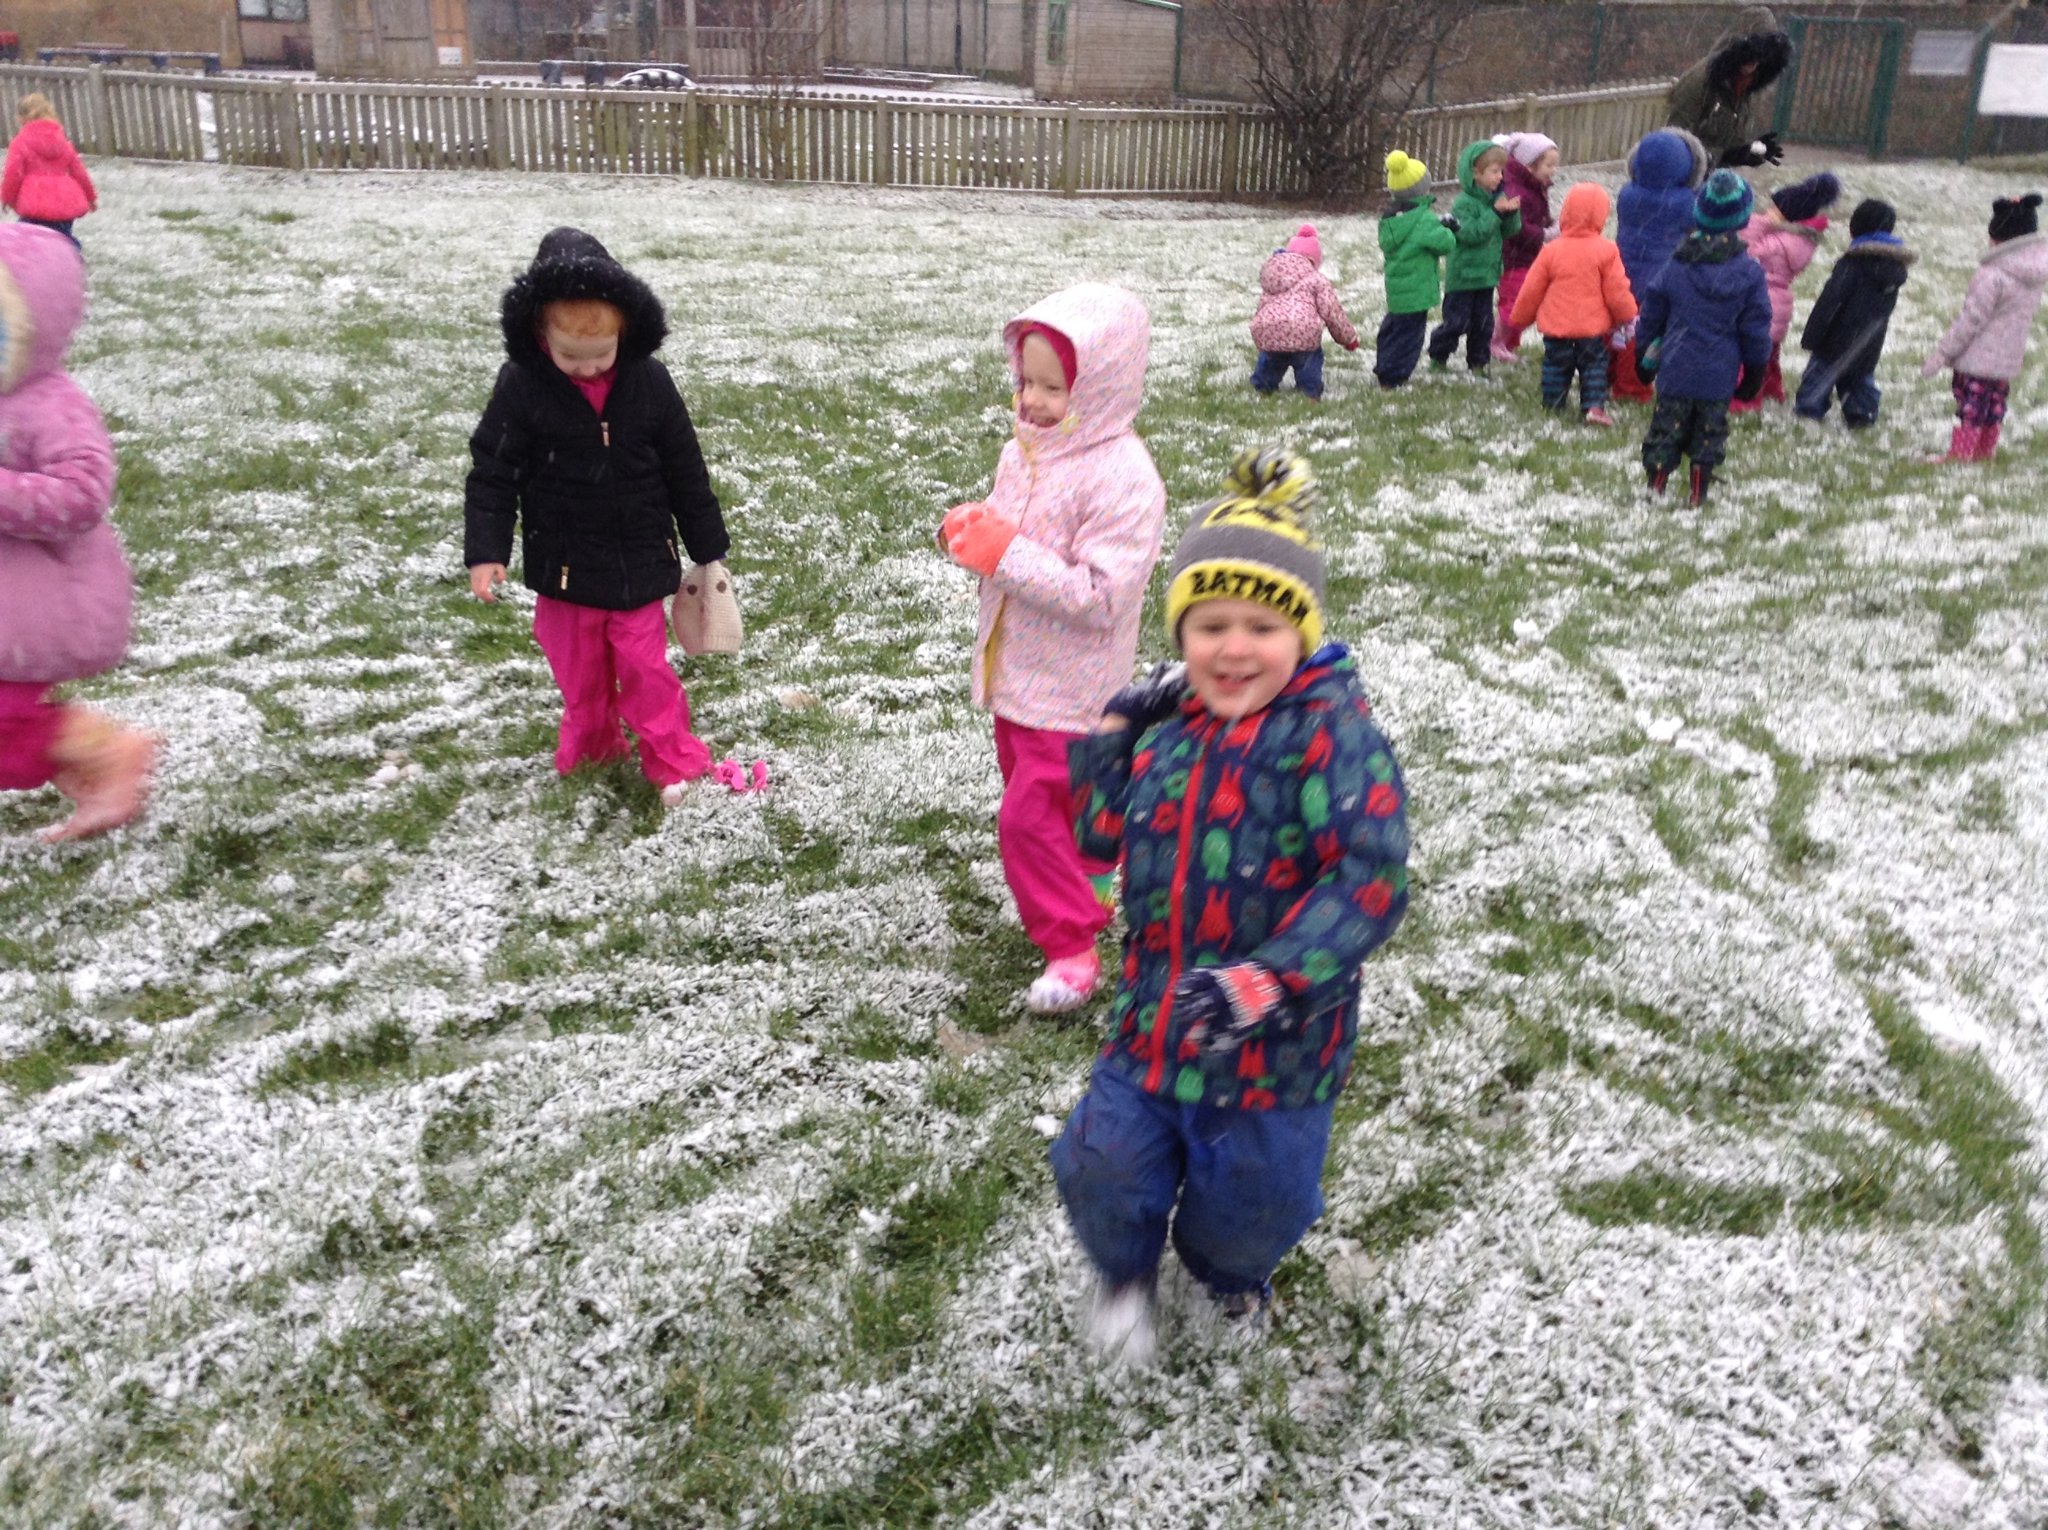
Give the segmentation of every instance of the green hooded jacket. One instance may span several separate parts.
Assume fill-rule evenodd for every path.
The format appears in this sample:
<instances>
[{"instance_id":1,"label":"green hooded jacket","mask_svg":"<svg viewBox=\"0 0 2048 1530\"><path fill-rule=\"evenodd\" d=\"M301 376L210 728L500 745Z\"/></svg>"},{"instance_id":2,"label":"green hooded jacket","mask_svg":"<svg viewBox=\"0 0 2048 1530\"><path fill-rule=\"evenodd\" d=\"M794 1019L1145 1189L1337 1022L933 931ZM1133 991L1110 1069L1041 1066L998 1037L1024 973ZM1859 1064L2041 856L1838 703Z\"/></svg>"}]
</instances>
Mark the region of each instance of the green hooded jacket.
<instances>
[{"instance_id":1,"label":"green hooded jacket","mask_svg":"<svg viewBox=\"0 0 2048 1530\"><path fill-rule=\"evenodd\" d=\"M1456 246L1445 265L1444 290L1454 292L1497 288L1503 272L1503 242L1520 231L1522 220L1519 208L1503 215L1492 205L1501 192L1485 193L1474 181L1475 165L1483 153L1496 147L1489 139L1469 144L1460 155L1457 172L1461 190L1450 209L1460 226L1454 237Z\"/></svg>"},{"instance_id":2,"label":"green hooded jacket","mask_svg":"<svg viewBox=\"0 0 2048 1530\"><path fill-rule=\"evenodd\" d=\"M1427 195L1418 200L1404 194L1380 220L1377 234L1384 259L1388 314L1426 313L1437 305L1441 299L1440 262L1455 251L1457 242L1450 230L1442 225Z\"/></svg>"}]
</instances>

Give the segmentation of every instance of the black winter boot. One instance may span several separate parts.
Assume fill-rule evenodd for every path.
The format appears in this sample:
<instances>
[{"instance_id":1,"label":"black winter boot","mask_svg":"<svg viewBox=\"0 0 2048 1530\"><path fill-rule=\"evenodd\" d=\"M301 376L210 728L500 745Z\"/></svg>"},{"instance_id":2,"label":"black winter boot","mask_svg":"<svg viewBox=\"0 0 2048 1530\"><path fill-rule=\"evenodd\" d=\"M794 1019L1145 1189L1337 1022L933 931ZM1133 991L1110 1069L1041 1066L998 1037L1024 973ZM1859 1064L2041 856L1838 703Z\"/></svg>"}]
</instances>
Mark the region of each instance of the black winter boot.
<instances>
[{"instance_id":1,"label":"black winter boot","mask_svg":"<svg viewBox=\"0 0 2048 1530\"><path fill-rule=\"evenodd\" d=\"M1706 502L1714 468L1693 464L1690 470L1690 484L1689 505L1696 507L1703 505Z\"/></svg>"}]
</instances>

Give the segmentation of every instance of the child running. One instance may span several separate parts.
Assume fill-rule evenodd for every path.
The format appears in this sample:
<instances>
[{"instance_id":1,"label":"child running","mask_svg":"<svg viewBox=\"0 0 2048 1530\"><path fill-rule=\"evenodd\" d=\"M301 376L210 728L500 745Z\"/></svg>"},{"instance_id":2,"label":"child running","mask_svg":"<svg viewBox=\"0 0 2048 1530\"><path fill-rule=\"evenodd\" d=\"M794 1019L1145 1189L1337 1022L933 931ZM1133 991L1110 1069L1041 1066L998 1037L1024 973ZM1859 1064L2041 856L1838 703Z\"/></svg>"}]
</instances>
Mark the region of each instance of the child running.
<instances>
[{"instance_id":1,"label":"child running","mask_svg":"<svg viewBox=\"0 0 2048 1530\"><path fill-rule=\"evenodd\" d=\"M1983 461L1995 456L2011 384L2023 362L2026 342L2048 280L2048 244L2038 230L2037 210L2044 198L2036 192L2019 199L1997 198L1989 225L1990 247L1970 280L1961 311L1923 364L1923 375L1930 377L1951 368L1957 418L1947 453L1937 461Z\"/></svg>"},{"instance_id":2,"label":"child running","mask_svg":"<svg viewBox=\"0 0 2048 1530\"><path fill-rule=\"evenodd\" d=\"M1403 919L1409 897L1403 779L1344 648L1324 639L1324 553L1306 517L1313 479L1302 460L1276 452L1238 458L1220 499L1196 509L1172 561L1165 608L1168 631L1186 660L1112 697L1096 731L1071 752L1080 837L1092 853L1122 856L1127 937L1108 1039L1051 1155L1058 1191L1099 1278L1088 1337L1115 1360L1142 1366L1153 1352L1152 1293L1166 1240L1227 1320L1262 1320L1275 1267L1324 1209L1319 1186L1334 1110L1358 1038L1359 967Z\"/></svg>"},{"instance_id":3,"label":"child running","mask_svg":"<svg viewBox=\"0 0 2048 1530\"><path fill-rule=\"evenodd\" d=\"M1554 220L1549 205L1549 191L1562 157L1555 141L1540 133L1527 132L1504 135L1497 140L1510 156L1504 168L1503 191L1518 202L1521 218L1520 231L1504 239L1502 276L1498 291L1498 324L1492 344L1494 361L1515 363L1523 330L1510 322L1522 283L1546 242Z\"/></svg>"},{"instance_id":4,"label":"child running","mask_svg":"<svg viewBox=\"0 0 2048 1530\"><path fill-rule=\"evenodd\" d=\"M988 500L954 506L939 529L940 544L958 564L980 576L980 612L971 673L972 700L994 714L995 746L1003 787L997 827L1001 861L1026 932L1046 963L1024 994L1033 1013L1067 1012L1086 1002L1101 978L1095 940L1110 919L1110 865L1084 859L1076 845L1068 782L1067 747L1094 726L1105 702L1133 673L1144 592L1161 546L1166 491L1150 455L1132 427L1142 401L1149 342L1149 316L1136 296L1112 285L1082 284L1054 294L1009 322L1003 334L1016 384L1012 440L1004 445Z\"/></svg>"},{"instance_id":5,"label":"child running","mask_svg":"<svg viewBox=\"0 0 2048 1530\"><path fill-rule=\"evenodd\" d=\"M1304 222L1286 245L1266 259L1260 275L1261 293L1250 331L1259 353L1250 381L1255 392L1273 394L1291 369L1297 391L1313 402L1322 398L1324 357L1321 340L1324 327L1346 350L1355 351L1360 341L1334 288L1321 271L1322 250L1315 226Z\"/></svg>"},{"instance_id":6,"label":"child running","mask_svg":"<svg viewBox=\"0 0 2048 1530\"><path fill-rule=\"evenodd\" d=\"M113 447L97 408L62 368L66 350L84 311L84 271L76 249L61 233L27 224L0 227L0 435L0 712L0 790L32 790L51 783L75 805L68 821L40 833L46 843L74 839L120 827L142 813L157 748L156 739L90 708L56 699L54 686L111 670L125 655L130 633L133 580L109 518L116 475Z\"/></svg>"},{"instance_id":7,"label":"child running","mask_svg":"<svg viewBox=\"0 0 2048 1530\"><path fill-rule=\"evenodd\" d=\"M1725 456L1730 398L1754 398L1761 387L1769 348L1771 308L1763 271L1746 250L1739 234L1753 207L1753 191L1734 170L1718 169L1709 176L1695 199L1695 228L1653 280L1644 298L1636 335L1638 373L1655 381L1658 396L1641 452L1650 491L1660 496L1681 459L1691 458L1689 503L1697 507L1705 503L1712 477Z\"/></svg>"},{"instance_id":8,"label":"child running","mask_svg":"<svg viewBox=\"0 0 2048 1530\"><path fill-rule=\"evenodd\" d=\"M640 766L669 808L681 803L685 785L713 771L711 751L692 731L687 697L669 659L662 601L677 592L685 570L677 539L692 561L721 573L730 540L685 403L656 352L668 333L662 305L646 284L619 265L596 238L572 227L545 235L529 269L514 281L501 302L501 322L508 355L472 441L465 510L465 559L474 596L491 603L506 576L516 522L521 530L524 584L536 592L534 632L564 699L554 765L560 773L627 754L622 724L638 737Z\"/></svg>"},{"instance_id":9,"label":"child running","mask_svg":"<svg viewBox=\"0 0 2048 1530\"><path fill-rule=\"evenodd\" d=\"M1455 250L1455 221L1435 214L1428 170L1423 163L1398 150L1388 154L1385 164L1389 201L1379 221L1378 237L1383 256L1387 307L1378 335L1374 372L1383 390L1394 390L1409 381L1422 354L1429 312L1440 301L1442 260Z\"/></svg>"},{"instance_id":10,"label":"child running","mask_svg":"<svg viewBox=\"0 0 2048 1530\"><path fill-rule=\"evenodd\" d=\"M1444 370L1462 337L1469 371L1482 374L1491 357L1495 290L1502 278L1504 241L1521 231L1520 201L1501 192L1508 152L1488 139L1468 145L1459 156L1458 173L1461 190L1451 209L1455 247L1445 265L1443 319L1429 339L1428 352L1433 370Z\"/></svg>"},{"instance_id":11,"label":"child running","mask_svg":"<svg viewBox=\"0 0 2048 1530\"><path fill-rule=\"evenodd\" d=\"M1834 396L1841 398L1845 423L1851 429L1865 428L1876 422L1882 396L1874 377L1894 308L1915 255L1894 232L1895 210L1886 202L1869 198L1857 205L1850 217L1851 243L1837 260L1802 330L1801 345L1810 355L1795 398L1794 410L1803 420L1824 421Z\"/></svg>"},{"instance_id":12,"label":"child running","mask_svg":"<svg viewBox=\"0 0 2048 1530\"><path fill-rule=\"evenodd\" d=\"M1634 321L1638 312L1617 245L1603 234L1610 203L1604 188L1589 182L1573 186L1565 199L1558 238L1544 248L1529 271L1515 302L1513 319L1516 326L1536 325L1545 338L1540 391L1545 408L1562 409L1567 401L1574 372L1578 376L1580 409L1587 424L1610 427L1615 423L1606 408L1609 335Z\"/></svg>"}]
</instances>

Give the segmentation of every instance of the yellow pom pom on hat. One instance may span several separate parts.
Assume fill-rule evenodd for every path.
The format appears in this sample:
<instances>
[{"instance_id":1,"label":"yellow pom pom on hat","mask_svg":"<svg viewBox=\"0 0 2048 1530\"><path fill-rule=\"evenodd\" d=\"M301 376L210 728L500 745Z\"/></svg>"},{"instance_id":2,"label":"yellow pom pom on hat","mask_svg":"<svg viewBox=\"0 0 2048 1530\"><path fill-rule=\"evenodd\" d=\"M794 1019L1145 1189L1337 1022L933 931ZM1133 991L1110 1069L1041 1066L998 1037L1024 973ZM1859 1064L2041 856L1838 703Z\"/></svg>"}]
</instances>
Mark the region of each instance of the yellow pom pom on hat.
<instances>
[{"instance_id":1,"label":"yellow pom pom on hat","mask_svg":"<svg viewBox=\"0 0 2048 1530\"><path fill-rule=\"evenodd\" d=\"M1397 193L1407 191L1428 181L1429 175L1426 165L1402 151L1396 150L1388 154L1385 161L1386 180L1389 191Z\"/></svg>"},{"instance_id":2,"label":"yellow pom pom on hat","mask_svg":"<svg viewBox=\"0 0 2048 1530\"><path fill-rule=\"evenodd\" d=\"M1212 598L1246 600L1272 608L1300 631L1305 654L1314 652L1323 640L1324 550L1307 519L1315 494L1315 480L1306 459L1281 449L1241 452L1226 475L1223 495L1195 509L1177 545L1169 570L1165 614L1170 638L1179 646L1181 621L1193 605Z\"/></svg>"}]
</instances>

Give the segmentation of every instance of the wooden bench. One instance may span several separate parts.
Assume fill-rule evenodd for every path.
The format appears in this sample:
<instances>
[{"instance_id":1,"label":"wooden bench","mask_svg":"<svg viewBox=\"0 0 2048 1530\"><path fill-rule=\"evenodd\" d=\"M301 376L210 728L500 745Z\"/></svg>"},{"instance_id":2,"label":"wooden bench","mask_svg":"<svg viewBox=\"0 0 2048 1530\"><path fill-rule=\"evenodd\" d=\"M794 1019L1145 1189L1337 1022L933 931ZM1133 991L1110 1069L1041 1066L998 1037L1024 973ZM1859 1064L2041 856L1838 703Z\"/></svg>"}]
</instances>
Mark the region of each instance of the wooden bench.
<instances>
[{"instance_id":1,"label":"wooden bench","mask_svg":"<svg viewBox=\"0 0 2048 1530\"><path fill-rule=\"evenodd\" d=\"M219 53L185 50L156 50L80 45L62 47L45 47L37 49L38 62L46 65L67 62L120 66L132 60L147 60L152 69L159 72L167 70L174 61L199 67L206 76L216 76L222 72Z\"/></svg>"}]
</instances>

